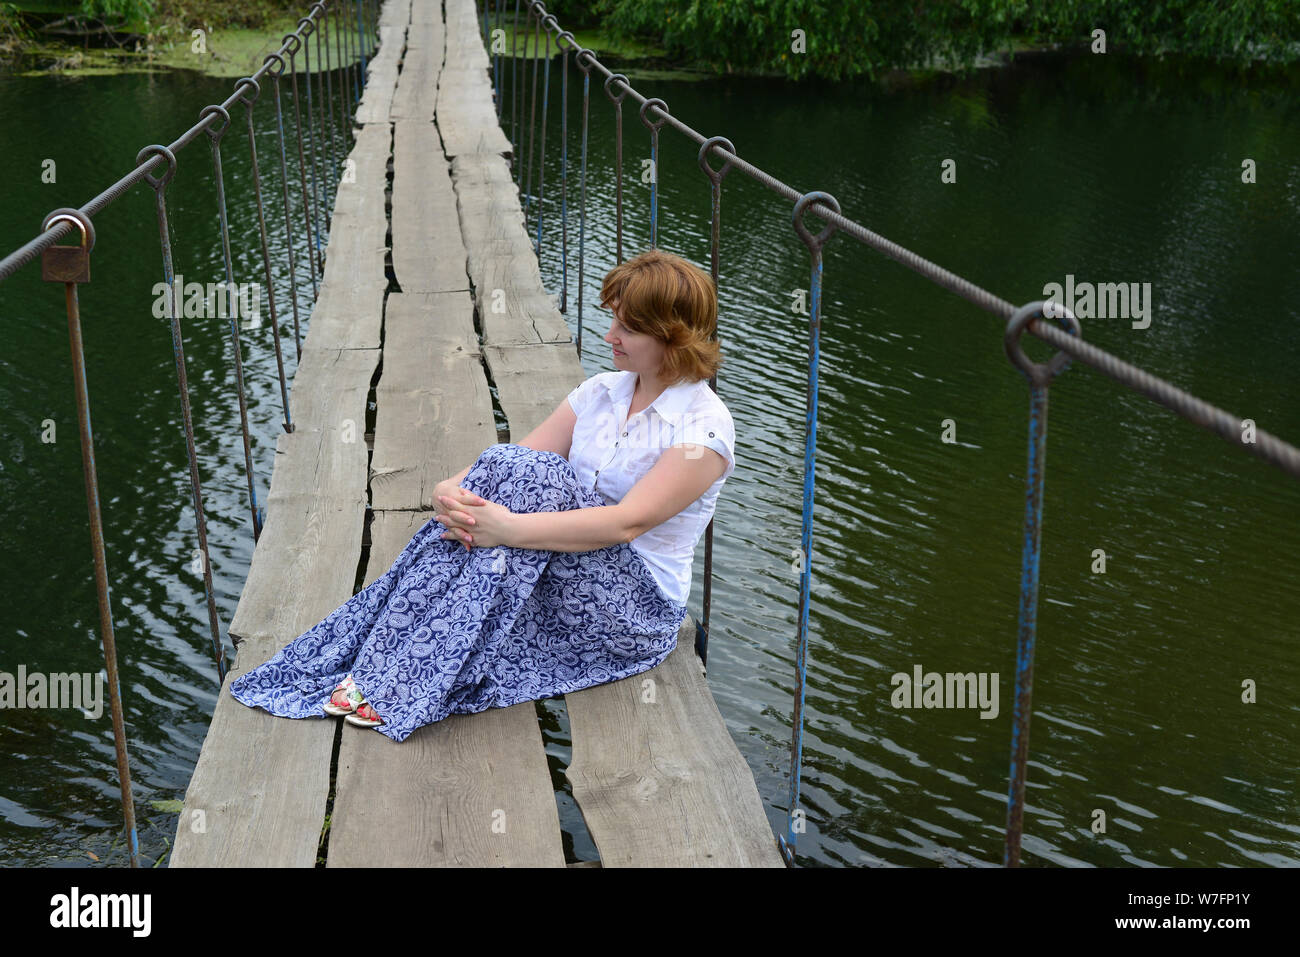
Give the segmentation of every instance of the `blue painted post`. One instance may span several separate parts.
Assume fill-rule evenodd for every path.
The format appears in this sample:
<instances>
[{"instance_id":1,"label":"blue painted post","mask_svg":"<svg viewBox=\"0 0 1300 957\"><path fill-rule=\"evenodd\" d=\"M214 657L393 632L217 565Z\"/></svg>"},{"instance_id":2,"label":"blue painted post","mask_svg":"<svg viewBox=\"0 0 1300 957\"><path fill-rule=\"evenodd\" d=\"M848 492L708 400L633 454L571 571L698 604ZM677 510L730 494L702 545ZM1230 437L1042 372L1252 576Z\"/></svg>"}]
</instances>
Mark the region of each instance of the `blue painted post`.
<instances>
[{"instance_id":1,"label":"blue painted post","mask_svg":"<svg viewBox=\"0 0 1300 957\"><path fill-rule=\"evenodd\" d=\"M804 818L798 808L802 758L802 735L805 698L809 600L810 596L813 506L817 412L819 342L822 276L822 247L836 227L830 222L815 238L809 233L802 219L805 209L816 200L839 214L841 208L833 197L823 192L811 192L802 196L795 205L793 219L795 231L808 247L811 255L810 324L803 503L801 545L801 568L797 641L797 686L792 728L790 787L786 834L779 839L779 848L787 865L793 866L797 832L802 834Z\"/></svg>"},{"instance_id":2,"label":"blue painted post","mask_svg":"<svg viewBox=\"0 0 1300 957\"><path fill-rule=\"evenodd\" d=\"M1048 389L1053 379L1067 368L1071 357L1059 351L1048 363L1031 363L1018 342L1025 328L1045 315L1046 302L1036 302L1020 307L1009 320L1004 339L1004 347L1010 360L1030 381L1031 393L1023 541L1010 772L1004 865L1010 867L1019 866L1023 825L1024 797L1033 679L1033 666L1036 638L1048 405ZM1056 305L1056 310L1063 314L1063 325L1076 336L1082 334L1077 319L1066 309Z\"/></svg>"}]
</instances>

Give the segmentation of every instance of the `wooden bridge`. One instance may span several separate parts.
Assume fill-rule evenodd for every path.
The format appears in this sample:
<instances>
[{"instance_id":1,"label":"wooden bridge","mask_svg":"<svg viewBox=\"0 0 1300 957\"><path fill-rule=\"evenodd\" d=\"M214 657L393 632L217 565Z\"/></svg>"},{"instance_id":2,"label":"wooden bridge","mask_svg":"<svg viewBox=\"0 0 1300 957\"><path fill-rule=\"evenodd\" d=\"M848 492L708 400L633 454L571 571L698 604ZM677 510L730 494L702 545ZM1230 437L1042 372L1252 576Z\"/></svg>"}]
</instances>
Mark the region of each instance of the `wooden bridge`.
<instances>
[{"instance_id":1,"label":"wooden bridge","mask_svg":"<svg viewBox=\"0 0 1300 957\"><path fill-rule=\"evenodd\" d=\"M170 866L314 866L326 827L326 866L781 866L783 862L750 771L726 730L693 647L695 622L688 616L675 651L653 671L565 696L573 749L566 776L600 856L599 862L566 862L551 774L534 702L449 718L420 729L402 744L335 718L290 721L244 706L229 695L230 680L265 661L352 596L362 561L367 585L385 573L413 535L436 514L431 490L498 441L489 376L512 436L526 436L584 377L567 324L544 289L510 170L511 145L499 127L473 0L444 0L413 0L388 0L381 12L378 55L370 62L354 148L355 177L339 184L324 275L290 396L295 432L279 435L266 518L230 631L237 650L184 802ZM645 678L656 681L656 702L641 701ZM373 388L373 432L366 431ZM400 292L389 288L389 261Z\"/></svg>"}]
</instances>

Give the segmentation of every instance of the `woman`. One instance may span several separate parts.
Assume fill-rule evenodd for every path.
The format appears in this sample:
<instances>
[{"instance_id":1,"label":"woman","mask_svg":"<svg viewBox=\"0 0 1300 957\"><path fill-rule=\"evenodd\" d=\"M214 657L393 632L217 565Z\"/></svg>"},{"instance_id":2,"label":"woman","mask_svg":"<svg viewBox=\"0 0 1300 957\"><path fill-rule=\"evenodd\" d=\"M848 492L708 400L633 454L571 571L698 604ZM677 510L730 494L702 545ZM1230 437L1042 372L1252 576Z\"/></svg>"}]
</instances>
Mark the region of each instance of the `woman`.
<instances>
[{"instance_id":1,"label":"woman","mask_svg":"<svg viewBox=\"0 0 1300 957\"><path fill-rule=\"evenodd\" d=\"M570 392L550 416L518 444L493 444L468 468L435 487L440 513L417 532L389 571L263 664L232 681L231 692L241 703L290 718L339 714L401 742L417 728L453 713L471 713L554 696L634 675L656 666L674 649L689 595L694 549L714 512L719 490L735 468L733 418L707 383L722 361L716 330L716 294L711 277L676 255L653 249L614 268L604 279L600 302L615 315L606 337L616 371L595 375Z\"/></svg>"}]
</instances>

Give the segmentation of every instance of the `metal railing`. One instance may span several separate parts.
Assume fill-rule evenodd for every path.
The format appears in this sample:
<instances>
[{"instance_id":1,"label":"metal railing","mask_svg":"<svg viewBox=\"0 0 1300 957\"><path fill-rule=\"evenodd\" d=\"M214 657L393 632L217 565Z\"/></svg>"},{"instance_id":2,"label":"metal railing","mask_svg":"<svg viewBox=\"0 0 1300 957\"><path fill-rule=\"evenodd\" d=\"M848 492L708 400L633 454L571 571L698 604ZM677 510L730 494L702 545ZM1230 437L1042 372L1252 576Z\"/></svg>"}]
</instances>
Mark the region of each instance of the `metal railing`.
<instances>
[{"instance_id":1,"label":"metal railing","mask_svg":"<svg viewBox=\"0 0 1300 957\"><path fill-rule=\"evenodd\" d=\"M578 351L582 343L588 125L591 73L604 75L604 91L615 109L615 221L617 262L623 262L623 100L630 97L639 104L638 116L650 135L651 165L649 217L651 247L657 245L659 129L666 125L699 144L698 164L712 186L711 273L716 287L719 277L721 180L734 168L792 203L792 226L810 254L810 318L801 539L802 561L798 603L796 675L786 833L777 840L787 864L794 863L801 775L816 454L819 347L825 245L837 229L1004 321L1004 348L1011 362L1030 382L1030 412L1013 720L1004 864L1017 867L1020 858L1037 618L1040 538L1044 486L1048 387L1074 358L1300 479L1300 449L1083 340L1081 326L1071 311L1054 302L1034 301L1019 307L844 216L835 197L820 191L801 192L741 158L733 144L723 136L706 136L672 115L663 99L643 96L621 73L612 72L588 49L581 47L539 0L528 3L523 34L547 32L542 117L546 122L552 32L562 59L561 256L562 281L561 312L567 309L568 56L572 51L583 82L580 222L578 244ZM519 130L521 62L516 48L521 0L516 0L512 32L512 84L503 82L502 55L496 54L493 69L499 117L503 117L503 90L512 88L511 137L515 157L521 154L524 133L529 138L526 167L515 171L523 192L525 218L534 203L531 187L540 41L533 41L532 117L525 131ZM697 650L706 657L711 599L713 521L706 530L702 623L697 630ZM1019 344L1026 331L1060 350L1048 363L1030 363ZM536 204L537 254L541 252L546 130L542 127ZM827 223L815 236L803 222L809 212ZM496 30L505 28L504 1L496 0ZM490 36L489 0L484 0L483 36ZM716 171L709 163L711 154L722 163ZM1058 318L1066 330L1055 327L1046 318ZM716 392L716 375L709 382Z\"/></svg>"}]
</instances>

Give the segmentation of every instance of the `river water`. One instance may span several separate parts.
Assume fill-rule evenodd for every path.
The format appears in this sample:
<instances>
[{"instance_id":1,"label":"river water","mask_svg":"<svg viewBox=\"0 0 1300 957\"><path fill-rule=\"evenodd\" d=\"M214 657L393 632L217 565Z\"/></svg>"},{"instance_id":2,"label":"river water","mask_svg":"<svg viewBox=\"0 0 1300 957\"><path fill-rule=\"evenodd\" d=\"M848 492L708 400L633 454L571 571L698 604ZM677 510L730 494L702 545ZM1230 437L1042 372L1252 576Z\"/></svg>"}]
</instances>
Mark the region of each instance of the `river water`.
<instances>
[{"instance_id":1,"label":"river water","mask_svg":"<svg viewBox=\"0 0 1300 957\"><path fill-rule=\"evenodd\" d=\"M1104 56L1023 58L1017 65L890 88L789 85L748 79L631 78L697 130L729 137L744 158L799 189L831 192L847 216L1018 304L1041 298L1048 283L1149 283L1149 318L1084 318L1085 338L1283 438L1300 439L1300 278L1295 259L1300 173L1295 74L1241 78L1198 64ZM825 249L811 607L798 854L806 866L1000 865L1006 814L1028 413L1028 385L1004 356L1001 322L841 233ZM1027 865L1300 865L1296 770L1300 765L1300 553L1297 481L1077 362L1052 387L1024 861ZM182 799L217 699L170 333L150 312L161 268L151 192L140 186L98 217L92 282L80 295L112 599L144 857L164 864L177 817L164 802ZM717 387L738 425L738 468L717 507L709 683L753 775L774 830L785 831L794 679L809 319L792 307L809 283L809 255L791 227L792 204L735 171L724 180L719 323L725 358ZM5 599L0 614L0 672L97 672L102 664L62 295L33 265L0 286L7 345L0 358L0 547ZM49 208L80 204L131 168L140 146L170 140L231 89L229 81L179 75L0 79L2 250L33 237ZM6 864L123 863L110 719L48 708L0 714L0 842ZM228 322L187 322L186 348L217 604L225 631L253 554ZM583 364L588 374L612 369L595 293L614 260L613 112L599 88L592 92ZM177 272L206 283L223 274L210 159L203 140L185 150L168 195ZM667 127L661 133L658 245L708 267L709 191L692 143ZM269 325L243 331L259 501L265 501L281 410ZM262 279L243 126L229 133L223 154L238 277ZM894 707L895 674L982 673L998 694L993 708ZM629 107L625 120L625 256L649 246L648 134ZM542 272L553 293L561 284L557 59L550 101ZM274 114L264 100L255 115L273 253L284 251ZM571 82L569 319L576 332L579 74ZM561 816L574 857L597 856L570 797L561 795ZM568 760L562 708L541 705L553 768ZM276 282L289 371L294 367L287 275ZM690 608L700 614L704 544L700 543ZM1241 182L1244 159L1254 160L1255 183Z\"/></svg>"}]
</instances>

